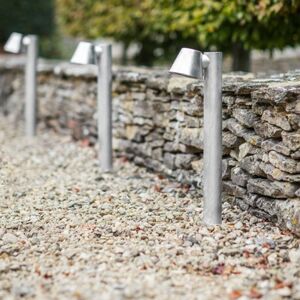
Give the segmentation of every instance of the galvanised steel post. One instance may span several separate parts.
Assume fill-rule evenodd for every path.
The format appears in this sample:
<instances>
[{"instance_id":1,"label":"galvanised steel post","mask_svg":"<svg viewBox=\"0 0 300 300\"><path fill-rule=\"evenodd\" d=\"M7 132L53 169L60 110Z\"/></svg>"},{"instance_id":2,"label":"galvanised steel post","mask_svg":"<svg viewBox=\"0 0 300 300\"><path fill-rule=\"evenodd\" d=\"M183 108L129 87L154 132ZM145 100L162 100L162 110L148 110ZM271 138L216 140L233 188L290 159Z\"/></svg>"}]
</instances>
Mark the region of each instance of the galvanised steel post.
<instances>
[{"instance_id":1,"label":"galvanised steel post","mask_svg":"<svg viewBox=\"0 0 300 300\"><path fill-rule=\"evenodd\" d=\"M110 171L112 168L112 91L112 48L110 44L103 44L95 46L95 50L97 55L98 79L97 90L97 115L98 129L99 151L99 156L100 164L102 171Z\"/></svg>"},{"instance_id":2,"label":"galvanised steel post","mask_svg":"<svg viewBox=\"0 0 300 300\"><path fill-rule=\"evenodd\" d=\"M97 66L97 128L98 132L99 154L100 167L102 171L110 171L113 165L112 160L112 91L111 93L112 85L112 46L109 44L96 44L88 42L80 42L77 47L71 59L71 63L82 64L92 64Z\"/></svg>"},{"instance_id":3,"label":"galvanised steel post","mask_svg":"<svg viewBox=\"0 0 300 300\"><path fill-rule=\"evenodd\" d=\"M38 37L35 35L29 35L25 36L21 33L13 32L10 36L8 40L4 46L4 50L16 54L26 52L25 82L25 122L25 134L30 137L34 136L36 131L37 100L36 99L37 95L36 90L37 86L36 79L37 68L38 46Z\"/></svg>"},{"instance_id":4,"label":"galvanised steel post","mask_svg":"<svg viewBox=\"0 0 300 300\"><path fill-rule=\"evenodd\" d=\"M204 206L203 217L204 224L220 224L222 221L221 213L222 209L222 147L222 52L205 52L204 54L209 58L209 62L207 66L204 70L204 158L203 181Z\"/></svg>"},{"instance_id":5,"label":"galvanised steel post","mask_svg":"<svg viewBox=\"0 0 300 300\"><path fill-rule=\"evenodd\" d=\"M203 195L204 199L203 218L204 223L210 225L222 223L221 213L222 207L222 118L222 52L207 52L203 54L199 51L187 48L182 48L175 60L170 70L171 73L179 74L185 76L201 79L204 77L204 156L203 179Z\"/></svg>"},{"instance_id":6,"label":"galvanised steel post","mask_svg":"<svg viewBox=\"0 0 300 300\"><path fill-rule=\"evenodd\" d=\"M23 38L23 42L26 47L27 57L26 61L25 80L25 132L27 136L31 137L35 136L36 132L37 108L37 68L38 46L38 40L37 36L33 35L29 35Z\"/></svg>"}]
</instances>

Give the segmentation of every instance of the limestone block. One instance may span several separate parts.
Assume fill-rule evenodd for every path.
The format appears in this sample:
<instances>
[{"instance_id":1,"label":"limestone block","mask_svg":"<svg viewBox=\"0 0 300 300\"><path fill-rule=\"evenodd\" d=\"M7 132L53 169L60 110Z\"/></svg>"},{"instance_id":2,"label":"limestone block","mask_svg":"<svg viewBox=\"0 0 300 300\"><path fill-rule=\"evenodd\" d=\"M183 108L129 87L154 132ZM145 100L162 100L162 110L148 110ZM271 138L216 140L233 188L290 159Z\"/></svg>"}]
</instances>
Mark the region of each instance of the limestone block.
<instances>
[{"instance_id":1,"label":"limestone block","mask_svg":"<svg viewBox=\"0 0 300 300\"><path fill-rule=\"evenodd\" d=\"M174 141L176 137L176 131L174 129L170 128L166 128L166 129L163 135L163 138L168 141Z\"/></svg>"},{"instance_id":2,"label":"limestone block","mask_svg":"<svg viewBox=\"0 0 300 300\"><path fill-rule=\"evenodd\" d=\"M196 128L203 127L203 118L190 116L185 114L183 116L183 122L184 126L188 127L189 128Z\"/></svg>"},{"instance_id":3,"label":"limestone block","mask_svg":"<svg viewBox=\"0 0 300 300\"><path fill-rule=\"evenodd\" d=\"M260 145L262 141L262 137L259 136L254 133L254 131L247 128L246 128L237 122L234 118L230 118L225 123L225 127L235 135L239 137L243 138L248 142L253 145L257 145L258 146Z\"/></svg>"},{"instance_id":4,"label":"limestone block","mask_svg":"<svg viewBox=\"0 0 300 300\"><path fill-rule=\"evenodd\" d=\"M234 184L239 186L244 187L246 186L248 181L250 177L249 174L244 171L239 167L235 167L231 169L231 179L233 183Z\"/></svg>"},{"instance_id":5,"label":"limestone block","mask_svg":"<svg viewBox=\"0 0 300 300\"><path fill-rule=\"evenodd\" d=\"M133 142L132 144L132 148L134 153L143 156L141 157L149 156L147 157L152 157L152 149L149 144L145 143L137 143Z\"/></svg>"},{"instance_id":6,"label":"limestone block","mask_svg":"<svg viewBox=\"0 0 300 300\"><path fill-rule=\"evenodd\" d=\"M175 163L176 155L174 154L169 153L165 153L164 156L163 161L166 166L171 170L175 169Z\"/></svg>"},{"instance_id":7,"label":"limestone block","mask_svg":"<svg viewBox=\"0 0 300 300\"><path fill-rule=\"evenodd\" d=\"M228 131L223 131L222 136L222 142L223 146L227 147L228 148L233 148L237 146L241 143L241 140L235 135Z\"/></svg>"},{"instance_id":8,"label":"limestone block","mask_svg":"<svg viewBox=\"0 0 300 300\"><path fill-rule=\"evenodd\" d=\"M132 140L139 142L142 142L145 136L151 131L151 127L146 126L140 127L142 126L132 125L127 125L125 128L125 135L127 139Z\"/></svg>"},{"instance_id":9,"label":"limestone block","mask_svg":"<svg viewBox=\"0 0 300 300\"><path fill-rule=\"evenodd\" d=\"M262 153L261 149L247 142L242 144L239 147L238 157L238 161L242 160L245 157L249 154L262 154Z\"/></svg>"},{"instance_id":10,"label":"limestone block","mask_svg":"<svg viewBox=\"0 0 300 300\"><path fill-rule=\"evenodd\" d=\"M236 97L235 96L223 94L222 98L222 102L227 105L228 110L231 110L235 102Z\"/></svg>"},{"instance_id":11,"label":"limestone block","mask_svg":"<svg viewBox=\"0 0 300 300\"><path fill-rule=\"evenodd\" d=\"M259 116L262 116L265 110L272 109L273 109L273 107L267 104L257 103L252 103L252 107L251 108L252 112Z\"/></svg>"},{"instance_id":12,"label":"limestone block","mask_svg":"<svg viewBox=\"0 0 300 300\"><path fill-rule=\"evenodd\" d=\"M277 140L273 139L266 139L268 140L264 140L261 144L261 148L266 151L271 151L273 150L279 153L281 153L287 156L291 155L290 154L290 149L287 147L281 142Z\"/></svg>"},{"instance_id":13,"label":"limestone block","mask_svg":"<svg viewBox=\"0 0 300 300\"><path fill-rule=\"evenodd\" d=\"M158 130L153 130L155 131L151 131L145 138L145 141L149 142L158 140L162 140L165 142L164 138L163 140L163 136Z\"/></svg>"},{"instance_id":14,"label":"limestone block","mask_svg":"<svg viewBox=\"0 0 300 300\"><path fill-rule=\"evenodd\" d=\"M169 103L163 103L152 101L153 103L153 105L152 105L154 113L156 113L169 112L171 107L171 104Z\"/></svg>"},{"instance_id":15,"label":"limestone block","mask_svg":"<svg viewBox=\"0 0 300 300\"><path fill-rule=\"evenodd\" d=\"M184 144L187 145L195 147L201 149L203 149L203 129L201 128L184 128L180 130L179 135L179 142Z\"/></svg>"},{"instance_id":16,"label":"limestone block","mask_svg":"<svg viewBox=\"0 0 300 300\"><path fill-rule=\"evenodd\" d=\"M150 76L146 82L147 90L149 90L166 91L168 86L168 79L164 76Z\"/></svg>"},{"instance_id":17,"label":"limestone block","mask_svg":"<svg viewBox=\"0 0 300 300\"><path fill-rule=\"evenodd\" d=\"M276 84L276 86L268 87L255 90L251 93L251 95L253 102L273 104L272 105L280 104L284 103L288 101L292 101L296 100L297 96L295 89L295 88L287 86L280 86L280 84Z\"/></svg>"},{"instance_id":18,"label":"limestone block","mask_svg":"<svg viewBox=\"0 0 300 300\"><path fill-rule=\"evenodd\" d=\"M196 156L192 154L181 154L177 153L175 159L175 166L178 168L190 169L191 167L191 163L192 161L197 159L197 156Z\"/></svg>"},{"instance_id":19,"label":"limestone block","mask_svg":"<svg viewBox=\"0 0 300 300\"><path fill-rule=\"evenodd\" d=\"M158 139L154 140L149 143L150 147L154 148L158 148L158 147L162 148L165 142L163 139Z\"/></svg>"},{"instance_id":20,"label":"limestone block","mask_svg":"<svg viewBox=\"0 0 300 300\"><path fill-rule=\"evenodd\" d=\"M272 216L274 216L278 213L278 209L276 204L276 200L275 202L274 199L266 197L258 197L255 202L256 207L266 212Z\"/></svg>"},{"instance_id":21,"label":"limestone block","mask_svg":"<svg viewBox=\"0 0 300 300\"><path fill-rule=\"evenodd\" d=\"M241 198L246 194L246 189L242 187L236 185L229 181L223 181L223 191L230 195Z\"/></svg>"},{"instance_id":22,"label":"limestone block","mask_svg":"<svg viewBox=\"0 0 300 300\"><path fill-rule=\"evenodd\" d=\"M266 179L254 178L250 178L248 182L247 187L248 192L276 198L282 199L295 197L295 193L298 187L298 185L286 182L271 181Z\"/></svg>"},{"instance_id":23,"label":"limestone block","mask_svg":"<svg viewBox=\"0 0 300 300\"><path fill-rule=\"evenodd\" d=\"M248 95L246 96L238 95L235 101L235 103L237 106L250 107L252 103L251 104L251 99Z\"/></svg>"},{"instance_id":24,"label":"limestone block","mask_svg":"<svg viewBox=\"0 0 300 300\"><path fill-rule=\"evenodd\" d=\"M249 206L256 207L256 202L259 197L259 195L255 194L254 194L247 192L247 193L243 199L244 199L244 200Z\"/></svg>"},{"instance_id":25,"label":"limestone block","mask_svg":"<svg viewBox=\"0 0 300 300\"><path fill-rule=\"evenodd\" d=\"M181 102L180 107L181 111L188 115L193 116L199 117L203 117L203 107L195 103L189 102L183 101L185 102Z\"/></svg>"},{"instance_id":26,"label":"limestone block","mask_svg":"<svg viewBox=\"0 0 300 300\"><path fill-rule=\"evenodd\" d=\"M153 148L152 154L152 158L159 161L162 161L163 157L163 152L162 148L155 148L154 150Z\"/></svg>"},{"instance_id":27,"label":"limestone block","mask_svg":"<svg viewBox=\"0 0 300 300\"><path fill-rule=\"evenodd\" d=\"M193 170L197 172L195 173L202 174L203 168L203 159L199 159L201 160L194 160L191 164Z\"/></svg>"},{"instance_id":28,"label":"limestone block","mask_svg":"<svg viewBox=\"0 0 300 300\"><path fill-rule=\"evenodd\" d=\"M294 130L298 130L300 127L300 114L288 114L287 116L288 120L291 125L291 126L293 129Z\"/></svg>"},{"instance_id":29,"label":"limestone block","mask_svg":"<svg viewBox=\"0 0 300 300\"><path fill-rule=\"evenodd\" d=\"M287 118L286 114L277 112L275 111L265 110L261 118L264 121L268 122L269 124L276 125L276 126L281 128L284 130L289 131L292 129L290 124Z\"/></svg>"},{"instance_id":30,"label":"limestone block","mask_svg":"<svg viewBox=\"0 0 300 300\"><path fill-rule=\"evenodd\" d=\"M136 116L142 117L149 118L154 115L154 111L152 106L151 103L150 103L146 101L136 101L135 104L133 112L133 115Z\"/></svg>"},{"instance_id":31,"label":"limestone block","mask_svg":"<svg viewBox=\"0 0 300 300\"><path fill-rule=\"evenodd\" d=\"M300 173L298 174L290 174L280 170L280 169L274 167L272 164L261 162L259 165L260 169L266 174L268 178L272 180L285 181L292 182L296 182L300 183Z\"/></svg>"},{"instance_id":32,"label":"limestone block","mask_svg":"<svg viewBox=\"0 0 300 300\"><path fill-rule=\"evenodd\" d=\"M247 129L239 123L233 118L230 118L226 123L226 128L230 131L235 135L239 137L243 137L246 133L250 131L251 130Z\"/></svg>"},{"instance_id":33,"label":"limestone block","mask_svg":"<svg viewBox=\"0 0 300 300\"><path fill-rule=\"evenodd\" d=\"M184 94L187 88L187 85L197 81L197 80L180 76L175 76L177 75L170 77L169 82L167 88L168 92L176 94Z\"/></svg>"},{"instance_id":34,"label":"limestone block","mask_svg":"<svg viewBox=\"0 0 300 300\"><path fill-rule=\"evenodd\" d=\"M239 166L248 173L252 175L259 176L264 176L264 174L259 165L260 165L261 158L258 154L254 155L248 156L244 158L239 162Z\"/></svg>"},{"instance_id":35,"label":"limestone block","mask_svg":"<svg viewBox=\"0 0 300 300\"><path fill-rule=\"evenodd\" d=\"M127 123L130 124L136 125L140 126L144 126L145 125L153 127L154 125L154 121L150 119L148 119L141 117L134 117L129 119L132 121Z\"/></svg>"},{"instance_id":36,"label":"limestone block","mask_svg":"<svg viewBox=\"0 0 300 300\"><path fill-rule=\"evenodd\" d=\"M291 133L282 132L282 140L285 145L290 149L293 151L296 151L300 149L300 131Z\"/></svg>"},{"instance_id":37,"label":"limestone block","mask_svg":"<svg viewBox=\"0 0 300 300\"><path fill-rule=\"evenodd\" d=\"M297 161L293 159L287 157L274 151L270 151L268 155L268 160L272 165L281 170L288 173L293 174L300 173L300 162Z\"/></svg>"},{"instance_id":38,"label":"limestone block","mask_svg":"<svg viewBox=\"0 0 300 300\"><path fill-rule=\"evenodd\" d=\"M237 108L235 110L234 108L232 113L234 118L240 122L241 124L246 126L247 127L253 127L254 125L258 120L258 116L249 109Z\"/></svg>"},{"instance_id":39,"label":"limestone block","mask_svg":"<svg viewBox=\"0 0 300 300\"><path fill-rule=\"evenodd\" d=\"M291 158L298 160L300 159L300 150L299 150L295 152L294 151L291 155Z\"/></svg>"},{"instance_id":40,"label":"limestone block","mask_svg":"<svg viewBox=\"0 0 300 300\"><path fill-rule=\"evenodd\" d=\"M281 133L282 131L281 129L266 122L257 122L256 124L255 122L254 128L255 132L260 136L264 138L277 138L281 137Z\"/></svg>"},{"instance_id":41,"label":"limestone block","mask_svg":"<svg viewBox=\"0 0 300 300\"><path fill-rule=\"evenodd\" d=\"M285 109L288 112L297 113L295 114L300 114L300 99L297 100L286 104Z\"/></svg>"}]
</instances>

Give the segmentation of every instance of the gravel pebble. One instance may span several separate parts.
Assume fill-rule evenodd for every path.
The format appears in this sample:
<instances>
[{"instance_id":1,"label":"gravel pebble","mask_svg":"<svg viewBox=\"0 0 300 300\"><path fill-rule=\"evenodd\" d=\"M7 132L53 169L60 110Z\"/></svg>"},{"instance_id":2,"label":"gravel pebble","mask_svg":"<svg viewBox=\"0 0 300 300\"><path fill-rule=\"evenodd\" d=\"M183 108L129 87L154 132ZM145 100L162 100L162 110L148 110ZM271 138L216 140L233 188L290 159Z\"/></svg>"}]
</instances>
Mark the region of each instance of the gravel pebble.
<instances>
[{"instance_id":1,"label":"gravel pebble","mask_svg":"<svg viewBox=\"0 0 300 300\"><path fill-rule=\"evenodd\" d=\"M123 159L115 159L114 172L101 174L94 149L72 141L66 136L58 136L50 132L41 132L37 138L25 138L17 129L1 120L0 125L0 289L0 299L202 299L299 299L300 289L299 239L267 222L263 222L255 217L232 206L232 199L224 199L222 226L203 226L201 219L202 203L199 191L194 188L189 189L136 166Z\"/></svg>"}]
</instances>

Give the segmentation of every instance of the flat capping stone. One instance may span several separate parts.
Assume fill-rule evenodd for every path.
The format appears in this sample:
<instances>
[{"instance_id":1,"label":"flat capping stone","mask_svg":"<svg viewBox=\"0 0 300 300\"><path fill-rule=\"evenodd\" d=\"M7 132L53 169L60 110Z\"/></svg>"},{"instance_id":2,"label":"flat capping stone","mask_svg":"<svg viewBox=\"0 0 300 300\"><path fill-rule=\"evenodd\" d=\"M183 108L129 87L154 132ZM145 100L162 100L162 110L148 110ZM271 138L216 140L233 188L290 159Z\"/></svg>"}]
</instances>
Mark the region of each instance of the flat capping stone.
<instances>
[{"instance_id":1,"label":"flat capping stone","mask_svg":"<svg viewBox=\"0 0 300 300\"><path fill-rule=\"evenodd\" d=\"M180 76L171 76L166 68L152 68L129 66L113 66L113 79L120 82L129 83L145 84L151 88L161 90L167 90L172 93L184 94L190 92L203 94L203 81L199 80L190 79ZM256 76L251 73L244 73L242 72L223 74L223 81L222 92L231 92L238 95L250 96L253 92L261 90L266 91L266 90L283 93L287 90L288 94L300 93L300 69L282 74L272 75L271 76L263 75ZM38 73L64 77L66 78L71 77L86 79L92 79L97 77L97 68L93 65L76 65L65 61L61 61L44 59L38 59ZM20 71L24 69L26 57L23 55L0 55L0 71Z\"/></svg>"}]
</instances>

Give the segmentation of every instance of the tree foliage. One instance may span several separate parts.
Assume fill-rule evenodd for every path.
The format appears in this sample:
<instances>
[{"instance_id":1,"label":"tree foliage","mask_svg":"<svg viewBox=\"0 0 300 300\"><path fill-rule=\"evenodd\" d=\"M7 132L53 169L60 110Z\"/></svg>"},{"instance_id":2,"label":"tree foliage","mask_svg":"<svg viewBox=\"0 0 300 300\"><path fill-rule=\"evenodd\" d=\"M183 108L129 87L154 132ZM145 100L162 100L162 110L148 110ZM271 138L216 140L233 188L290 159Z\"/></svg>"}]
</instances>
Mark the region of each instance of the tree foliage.
<instances>
[{"instance_id":1,"label":"tree foliage","mask_svg":"<svg viewBox=\"0 0 300 300\"><path fill-rule=\"evenodd\" d=\"M0 7L0 44L4 43L8 37L13 31L18 32L26 34L36 34L40 36L51 35L54 29L54 2L51 0L2 0Z\"/></svg>"},{"instance_id":2,"label":"tree foliage","mask_svg":"<svg viewBox=\"0 0 300 300\"><path fill-rule=\"evenodd\" d=\"M300 42L300 0L294 0L152 0L57 0L61 21L64 27L69 34L86 38L111 37L126 44L136 42L141 44L140 58L148 61L160 55L170 55L183 45L197 47L203 49L217 49L221 51L230 51L233 45L239 44L244 49L267 49L282 48L288 45L293 47Z\"/></svg>"}]
</instances>

